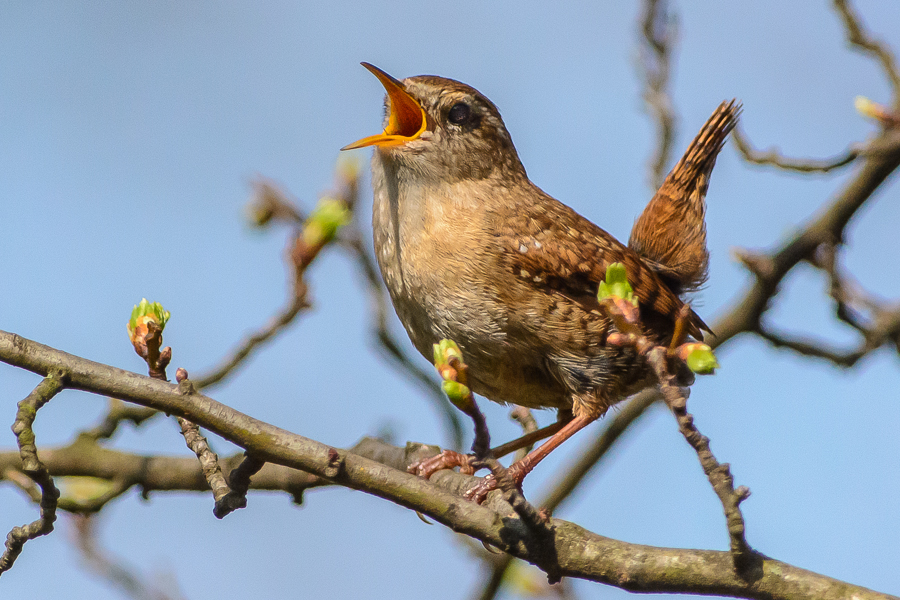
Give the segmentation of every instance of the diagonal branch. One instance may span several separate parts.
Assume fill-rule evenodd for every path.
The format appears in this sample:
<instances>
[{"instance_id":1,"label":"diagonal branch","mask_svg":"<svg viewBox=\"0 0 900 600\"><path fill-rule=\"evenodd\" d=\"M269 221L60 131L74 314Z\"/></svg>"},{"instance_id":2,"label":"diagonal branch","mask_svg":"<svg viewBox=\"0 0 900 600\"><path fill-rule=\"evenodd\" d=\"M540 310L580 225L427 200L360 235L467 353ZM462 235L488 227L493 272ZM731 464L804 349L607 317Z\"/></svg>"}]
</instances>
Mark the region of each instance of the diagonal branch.
<instances>
[{"instance_id":1,"label":"diagonal branch","mask_svg":"<svg viewBox=\"0 0 900 600\"><path fill-rule=\"evenodd\" d=\"M61 368L68 371L67 387L114 397L186 418L238 445L263 460L305 471L342 486L360 490L422 513L454 530L538 565L549 554L538 545L541 541L495 493L484 507L461 499L459 495L472 484L469 476L443 471L428 481L349 452L343 452L244 415L201 394L186 396L178 393L176 386L71 355L9 333L0 332L0 361L44 375ZM741 578L733 569L729 552L658 548L626 543L596 535L571 523L554 519L552 523L554 549L559 575L602 582L633 591L714 594L753 598L830 600L855 595L861 599L890 597L766 558L760 558L761 578L750 581Z\"/></svg>"},{"instance_id":2,"label":"diagonal branch","mask_svg":"<svg viewBox=\"0 0 900 600\"><path fill-rule=\"evenodd\" d=\"M842 240L845 227L857 212L872 196L881 185L900 165L900 131L885 131L877 141L881 149L877 154L865 155L860 168L829 205L796 235L769 254L748 254L742 257L742 261L753 273L755 277L751 286L736 304L712 326L716 334L710 345L714 345L741 333L754 332L759 328L761 318L786 275L800 262L813 258L818 247L824 244L833 244L837 240Z\"/></svg>"}]
</instances>

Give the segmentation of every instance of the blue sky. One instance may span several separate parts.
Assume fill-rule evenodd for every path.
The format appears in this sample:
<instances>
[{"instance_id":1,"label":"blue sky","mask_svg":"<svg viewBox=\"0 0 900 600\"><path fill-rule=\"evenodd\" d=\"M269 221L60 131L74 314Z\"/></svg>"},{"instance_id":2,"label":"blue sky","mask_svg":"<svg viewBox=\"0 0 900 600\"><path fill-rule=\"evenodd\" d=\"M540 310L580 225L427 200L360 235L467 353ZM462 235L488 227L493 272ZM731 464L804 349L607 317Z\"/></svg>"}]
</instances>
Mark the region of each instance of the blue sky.
<instances>
[{"instance_id":1,"label":"blue sky","mask_svg":"<svg viewBox=\"0 0 900 600\"><path fill-rule=\"evenodd\" d=\"M308 206L330 185L339 147L379 129L382 89L358 63L370 61L398 77L427 73L453 77L477 87L498 105L533 181L622 239L650 196L644 167L653 145L653 125L643 112L637 70L636 3L573 3L563 8L543 2L367 3L213 2L97 3L8 2L0 10L0 328L95 360L142 371L124 333L130 307L146 295L173 312L165 340L175 350L173 364L197 373L214 364L242 335L265 321L284 301L283 230L260 234L247 227L242 212L256 174L276 179ZM744 505L749 542L771 557L882 591L900 595L896 548L900 409L898 357L882 350L848 373L766 348L761 341L745 337L721 353L722 371L696 384L689 407L718 456L754 494ZM147 503L130 494L103 511L102 543L144 574L172 572L187 598L247 594L387 598L466 598L476 589L482 572L453 533L377 498L344 489L311 492L300 509L284 495L253 494L248 508L217 522L208 494L154 494ZM678 153L721 100L736 97L744 102L743 126L757 147L778 146L791 155L831 156L875 130L853 110L854 96L888 100L888 87L876 64L845 47L840 23L827 4L763 2L678 5L681 36L672 86L679 120ZM332 250L309 273L315 309L245 365L239 375L212 395L243 412L332 445L350 445L360 437L389 427L400 441L445 442L446 437L429 403L370 348L366 293L350 259ZM726 549L727 537L720 506L672 418L660 408L636 426L558 515L607 536L644 544ZM718 162L710 189L708 223L713 272L698 309L710 323L740 295L749 278L729 255L733 247L769 248L808 219L850 174L808 178L746 167L729 146ZM62 518L55 534L30 543L0 587L9 596L116 599L114 592L85 573L70 545L70 528ZM893 262L899 213L896 184L886 186L849 227L845 264L867 288L887 298L900 298L900 275ZM854 337L833 322L822 275L802 266L792 274L769 318L780 326L852 345ZM103 414L104 399L67 391L40 412L36 430L39 445L64 443ZM187 452L174 423L161 420L140 431L121 431L116 447L182 456ZM526 495L538 498L551 477L602 429L598 423L553 455L526 482ZM900 14L890 1L856 3L868 26L900 52ZM3 366L0 405L11 424L17 402L38 382L33 375ZM37 511L8 485L0 488L1 529L32 520ZM496 440L516 434L504 408L482 402ZM623 598L626 592L583 582L576 587L583 598ZM365 189L362 220L369 221L370 191ZM0 447L13 447L13 435L3 430Z\"/></svg>"}]
</instances>

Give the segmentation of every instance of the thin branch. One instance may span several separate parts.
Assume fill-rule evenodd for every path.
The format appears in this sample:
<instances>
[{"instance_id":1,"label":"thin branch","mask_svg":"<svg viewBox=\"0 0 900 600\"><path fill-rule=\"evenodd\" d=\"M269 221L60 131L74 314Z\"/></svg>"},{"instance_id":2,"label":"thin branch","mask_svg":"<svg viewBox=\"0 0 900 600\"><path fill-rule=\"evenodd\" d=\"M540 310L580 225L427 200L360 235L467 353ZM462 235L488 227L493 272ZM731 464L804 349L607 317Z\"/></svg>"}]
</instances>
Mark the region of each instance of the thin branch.
<instances>
[{"instance_id":1,"label":"thin branch","mask_svg":"<svg viewBox=\"0 0 900 600\"><path fill-rule=\"evenodd\" d=\"M195 385L201 389L214 386L220 383L227 377L249 356L259 347L267 342L289 325L301 311L309 307L307 298L294 295L290 300L287 306L270 319L268 323L259 330L249 335L239 342L232 352L225 358L211 372L204 374L196 380Z\"/></svg>"},{"instance_id":2,"label":"thin branch","mask_svg":"<svg viewBox=\"0 0 900 600\"><path fill-rule=\"evenodd\" d=\"M179 415L174 415L187 446L196 456L215 499L214 513L219 519L238 506L228 509L221 504L230 491L220 468L217 455L210 447L206 439L201 433L198 425ZM158 323L154 317L144 317L143 325L129 330L132 343L137 353L146 360L150 378L168 383L166 370L172 356L172 351L170 347L161 348L163 338L162 334L165 322ZM194 395L195 389L185 369L179 368L176 375L179 392L186 396Z\"/></svg>"},{"instance_id":3,"label":"thin branch","mask_svg":"<svg viewBox=\"0 0 900 600\"><path fill-rule=\"evenodd\" d=\"M4 553L0 557L0 575L11 568L28 540L51 533L56 517L57 502L60 494L44 464L38 458L33 425L38 410L64 388L62 371L55 369L49 369L44 379L26 398L19 402L17 414L12 429L16 436L22 465L20 470L40 487L40 517L29 524L13 528L7 536Z\"/></svg>"},{"instance_id":4,"label":"thin branch","mask_svg":"<svg viewBox=\"0 0 900 600\"><path fill-rule=\"evenodd\" d=\"M737 126L732 133L732 138L742 158L751 164L771 166L784 170L802 173L826 173L849 165L859 158L862 152L859 148L852 146L838 156L827 159L800 159L783 156L778 150L773 148L766 151L762 151L754 149L741 128Z\"/></svg>"},{"instance_id":5,"label":"thin branch","mask_svg":"<svg viewBox=\"0 0 900 600\"><path fill-rule=\"evenodd\" d=\"M539 429L538 424L530 409L526 407L517 405L512 408L509 415L511 419L516 421L521 425L524 435L533 434ZM517 450L513 462L518 461L529 453L533 448L533 443L525 446ZM492 455L499 458L494 449L492 449Z\"/></svg>"},{"instance_id":6,"label":"thin branch","mask_svg":"<svg viewBox=\"0 0 900 600\"><path fill-rule=\"evenodd\" d=\"M471 477L443 470L428 481L349 452L338 452L341 468L334 470L333 448L256 420L200 394L185 396L174 385L83 359L6 332L0 332L0 361L41 374L64 368L68 374L67 387L115 397L189 419L239 446L263 460L306 471L333 483L372 494L419 512L455 530L537 565L547 557L547 549L535 550L540 541L496 492L483 506L460 499L460 495L471 486ZM860 599L889 597L761 556L760 578L744 579L733 569L729 552L657 548L611 540L564 521L552 519L553 542L560 575L607 583L631 591L713 594L752 598L830 600L855 595Z\"/></svg>"},{"instance_id":7,"label":"thin branch","mask_svg":"<svg viewBox=\"0 0 900 600\"><path fill-rule=\"evenodd\" d=\"M286 328L303 311L311 306L308 300L308 290L304 278L306 270L326 245L332 242L332 238L319 240L308 245L301 231L296 234L290 244L288 253L292 277L288 301L285 307L270 319L266 325L246 337L210 372L201 376L194 381L194 385L200 390L220 383L227 377L256 350ZM288 197L286 193L269 181L256 182L254 198L249 209L257 225L261 227L273 220L286 221L295 225L304 215ZM347 180L344 184L340 201L346 206L352 208L355 204L358 193L358 182ZM302 227L308 227L307 222L303 220Z\"/></svg>"},{"instance_id":8,"label":"thin branch","mask_svg":"<svg viewBox=\"0 0 900 600\"><path fill-rule=\"evenodd\" d=\"M667 362L665 348L657 347L650 351L647 358L655 373L660 384L660 390L666 403L675 415L680 431L696 452L704 471L723 506L728 526L731 550L736 567L746 578L750 569L759 569L762 558L752 550L746 540L744 519L739 506L750 494L749 488L742 486L735 490L729 465L717 461L710 448L708 438L700 433L694 424L692 415L687 412L685 395L679 386L675 376L670 373Z\"/></svg>"},{"instance_id":9,"label":"thin branch","mask_svg":"<svg viewBox=\"0 0 900 600\"><path fill-rule=\"evenodd\" d=\"M640 48L640 73L644 83L643 98L647 108L656 121L657 135L657 144L649 164L650 184L654 192L662 185L667 171L666 167L670 160L674 141L676 125L676 117L669 88L672 68L671 55L678 33L676 16L668 11L667 0L646 0L642 13L641 30L643 36Z\"/></svg>"},{"instance_id":10,"label":"thin branch","mask_svg":"<svg viewBox=\"0 0 900 600\"><path fill-rule=\"evenodd\" d=\"M896 109L900 110L900 74L893 54L888 46L882 42L873 38L865 29L855 11L848 0L834 0L834 6L844 24L848 43L874 58L880 63L892 89Z\"/></svg>"},{"instance_id":11,"label":"thin branch","mask_svg":"<svg viewBox=\"0 0 900 600\"><path fill-rule=\"evenodd\" d=\"M822 359L842 368L851 368L867 353L859 351L851 351L847 352L832 348L825 342L820 340L808 339L797 336L790 336L772 331L762 325L756 333L774 347L787 349L803 356Z\"/></svg>"},{"instance_id":12,"label":"thin branch","mask_svg":"<svg viewBox=\"0 0 900 600\"><path fill-rule=\"evenodd\" d=\"M110 439L115 433L122 422L130 421L136 428L159 413L151 409L124 403L119 400L110 398L108 411L101 422L91 429L85 431L81 434L94 440L101 440Z\"/></svg>"}]
</instances>

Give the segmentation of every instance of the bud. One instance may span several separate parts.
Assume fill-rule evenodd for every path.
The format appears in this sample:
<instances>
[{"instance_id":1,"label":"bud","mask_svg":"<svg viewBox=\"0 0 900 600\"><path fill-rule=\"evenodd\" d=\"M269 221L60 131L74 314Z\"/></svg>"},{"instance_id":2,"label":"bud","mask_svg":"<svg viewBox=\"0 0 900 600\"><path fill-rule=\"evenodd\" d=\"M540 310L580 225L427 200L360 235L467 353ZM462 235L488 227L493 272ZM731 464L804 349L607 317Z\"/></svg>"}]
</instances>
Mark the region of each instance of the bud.
<instances>
[{"instance_id":1,"label":"bud","mask_svg":"<svg viewBox=\"0 0 900 600\"><path fill-rule=\"evenodd\" d=\"M337 199L329 197L322 197L306 221L303 231L303 240L310 247L322 246L334 238L339 228L349 222L351 215L345 203Z\"/></svg>"},{"instance_id":2,"label":"bud","mask_svg":"<svg viewBox=\"0 0 900 600\"><path fill-rule=\"evenodd\" d=\"M719 365L712 350L707 344L701 343L688 343L680 346L676 351L676 355L685 362L690 369L695 373L700 374L713 374L715 370Z\"/></svg>"},{"instance_id":3,"label":"bud","mask_svg":"<svg viewBox=\"0 0 900 600\"><path fill-rule=\"evenodd\" d=\"M881 106L867 98L862 96L857 96L854 101L854 105L857 111L863 116L875 119L880 119L881 115L884 111Z\"/></svg>"},{"instance_id":4,"label":"bud","mask_svg":"<svg viewBox=\"0 0 900 600\"><path fill-rule=\"evenodd\" d=\"M609 298L621 298L629 302L634 306L638 306L638 300L633 293L633 289L629 283L627 277L627 271L625 267L622 263L613 263L608 266L604 282L600 283L597 296L600 301Z\"/></svg>"},{"instance_id":5,"label":"bud","mask_svg":"<svg viewBox=\"0 0 900 600\"><path fill-rule=\"evenodd\" d=\"M462 353L459 347L453 340L447 339L442 339L439 343L433 345L434 357L434 363L438 368L449 363L451 359L455 358L462 362Z\"/></svg>"},{"instance_id":6,"label":"bud","mask_svg":"<svg viewBox=\"0 0 900 600\"><path fill-rule=\"evenodd\" d=\"M469 413L472 406L472 398L470 389L466 386L455 381L445 380L442 384L442 388L444 392L455 406L464 412Z\"/></svg>"},{"instance_id":7,"label":"bud","mask_svg":"<svg viewBox=\"0 0 900 600\"><path fill-rule=\"evenodd\" d=\"M146 335L146 327L149 322L153 322L158 326L161 332L165 328L166 324L170 317L170 312L165 310L159 302L151 303L144 297L141 302L133 308L130 319L127 325L130 339L134 342L136 335Z\"/></svg>"}]
</instances>

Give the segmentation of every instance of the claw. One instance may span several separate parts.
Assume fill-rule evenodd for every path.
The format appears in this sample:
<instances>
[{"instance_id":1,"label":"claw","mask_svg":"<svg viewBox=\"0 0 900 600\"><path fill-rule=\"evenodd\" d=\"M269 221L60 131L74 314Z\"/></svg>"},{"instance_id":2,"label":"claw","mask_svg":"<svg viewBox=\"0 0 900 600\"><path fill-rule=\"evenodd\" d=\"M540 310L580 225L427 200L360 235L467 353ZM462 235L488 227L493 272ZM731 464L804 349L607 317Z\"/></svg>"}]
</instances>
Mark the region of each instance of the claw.
<instances>
[{"instance_id":1,"label":"claw","mask_svg":"<svg viewBox=\"0 0 900 600\"><path fill-rule=\"evenodd\" d=\"M410 465L407 470L408 472L419 476L428 479L438 471L460 467L460 472L464 474L473 474L474 470L471 465L471 461L475 458L470 455L466 455L450 450L445 450L439 454L423 460L418 461Z\"/></svg>"},{"instance_id":2,"label":"claw","mask_svg":"<svg viewBox=\"0 0 900 600\"><path fill-rule=\"evenodd\" d=\"M489 474L476 485L464 493L463 497L480 505L484 502L490 492L499 489L518 489L521 493L521 486L526 474L525 470L521 468L518 462L505 469L498 465L499 468L493 473ZM497 474L499 470L499 480Z\"/></svg>"}]
</instances>

